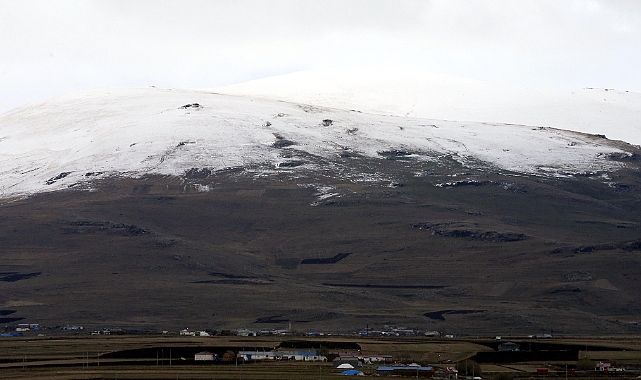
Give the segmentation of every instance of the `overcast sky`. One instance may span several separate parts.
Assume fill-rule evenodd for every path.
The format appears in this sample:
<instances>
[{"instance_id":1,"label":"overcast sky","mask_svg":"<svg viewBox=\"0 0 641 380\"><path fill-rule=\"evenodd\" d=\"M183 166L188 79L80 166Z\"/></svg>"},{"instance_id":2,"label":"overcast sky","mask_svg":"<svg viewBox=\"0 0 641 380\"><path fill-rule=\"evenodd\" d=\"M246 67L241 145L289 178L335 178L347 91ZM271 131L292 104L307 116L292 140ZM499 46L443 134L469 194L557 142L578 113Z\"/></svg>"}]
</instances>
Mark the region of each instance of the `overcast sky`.
<instances>
[{"instance_id":1,"label":"overcast sky","mask_svg":"<svg viewBox=\"0 0 641 380\"><path fill-rule=\"evenodd\" d=\"M379 67L433 71L492 82L531 87L566 88L600 87L641 92L641 0L466 0L404 1L400 0L200 1L115 1L0 0L0 112L29 103L80 89L119 86L149 86L183 88L208 88L302 70L333 67Z\"/></svg>"}]
</instances>

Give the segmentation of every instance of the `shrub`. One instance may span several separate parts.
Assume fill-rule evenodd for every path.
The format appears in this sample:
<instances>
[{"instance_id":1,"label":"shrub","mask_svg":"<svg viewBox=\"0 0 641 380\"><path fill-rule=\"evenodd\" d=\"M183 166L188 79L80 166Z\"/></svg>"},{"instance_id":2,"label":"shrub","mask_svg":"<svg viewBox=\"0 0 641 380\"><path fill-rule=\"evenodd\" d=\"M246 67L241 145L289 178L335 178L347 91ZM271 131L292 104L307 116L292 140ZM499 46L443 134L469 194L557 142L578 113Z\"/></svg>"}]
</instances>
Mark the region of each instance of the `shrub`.
<instances>
[{"instance_id":1,"label":"shrub","mask_svg":"<svg viewBox=\"0 0 641 380\"><path fill-rule=\"evenodd\" d=\"M223 362L231 362L235 361L236 357L236 355L233 351L229 350L223 354L222 359Z\"/></svg>"}]
</instances>

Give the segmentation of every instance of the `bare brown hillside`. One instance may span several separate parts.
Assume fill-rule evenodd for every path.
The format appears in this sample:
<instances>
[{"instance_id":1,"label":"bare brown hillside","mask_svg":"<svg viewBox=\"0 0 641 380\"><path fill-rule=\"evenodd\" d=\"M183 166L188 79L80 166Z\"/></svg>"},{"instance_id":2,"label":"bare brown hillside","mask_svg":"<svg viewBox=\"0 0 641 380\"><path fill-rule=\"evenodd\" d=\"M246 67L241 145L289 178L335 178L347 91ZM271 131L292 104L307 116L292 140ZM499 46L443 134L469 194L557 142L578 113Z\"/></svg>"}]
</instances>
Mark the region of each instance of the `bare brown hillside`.
<instances>
[{"instance_id":1,"label":"bare brown hillside","mask_svg":"<svg viewBox=\"0 0 641 380\"><path fill-rule=\"evenodd\" d=\"M548 179L466 169L446 158L436 163L417 162L393 155L385 159L343 158L366 173L386 174L395 180L358 181L335 178L329 170L307 175L283 170L259 177L249 168L216 172L196 169L184 177L152 176L137 179L113 178L94 183L95 191L63 191L4 201L0 207L0 305L2 326L28 322L51 326L71 324L157 330L189 327L205 329L246 328L292 328L299 331L347 331L386 325L468 334L547 333L598 334L628 332L625 322L637 319L641 311L641 177L634 167L612 174L609 183L590 175L561 179Z\"/></svg>"}]
</instances>

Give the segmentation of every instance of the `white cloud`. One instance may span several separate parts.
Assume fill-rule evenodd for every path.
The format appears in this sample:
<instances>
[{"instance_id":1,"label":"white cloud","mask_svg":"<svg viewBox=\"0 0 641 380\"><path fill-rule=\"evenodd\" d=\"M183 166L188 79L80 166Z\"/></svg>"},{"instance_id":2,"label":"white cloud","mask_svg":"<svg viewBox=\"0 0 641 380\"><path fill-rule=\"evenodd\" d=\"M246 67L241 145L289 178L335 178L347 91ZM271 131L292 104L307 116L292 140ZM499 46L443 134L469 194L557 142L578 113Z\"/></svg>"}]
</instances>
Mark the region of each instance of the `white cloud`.
<instances>
[{"instance_id":1,"label":"white cloud","mask_svg":"<svg viewBox=\"0 0 641 380\"><path fill-rule=\"evenodd\" d=\"M465 1L461 0L401 1L393 0L237 1L6 1L0 0L0 111L77 89L105 86L151 85L174 87L212 87L265 76L313 68L332 67L403 67L436 71L501 83L511 82L527 86L556 87L608 87L641 92L641 2L620 0Z\"/></svg>"}]
</instances>

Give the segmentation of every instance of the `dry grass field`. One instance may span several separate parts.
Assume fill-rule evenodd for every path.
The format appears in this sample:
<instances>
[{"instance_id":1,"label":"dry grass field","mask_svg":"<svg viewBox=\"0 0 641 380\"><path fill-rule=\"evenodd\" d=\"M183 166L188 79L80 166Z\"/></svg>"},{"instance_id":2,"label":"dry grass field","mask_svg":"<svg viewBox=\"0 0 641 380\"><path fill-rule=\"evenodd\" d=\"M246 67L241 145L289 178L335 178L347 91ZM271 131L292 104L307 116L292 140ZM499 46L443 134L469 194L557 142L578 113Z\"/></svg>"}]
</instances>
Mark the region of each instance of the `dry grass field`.
<instances>
[{"instance_id":1,"label":"dry grass field","mask_svg":"<svg viewBox=\"0 0 641 380\"><path fill-rule=\"evenodd\" d=\"M228 365L202 366L145 367L137 366L116 366L105 368L92 367L84 368L43 369L35 368L4 370L0 373L1 379L110 379L182 379L261 380L332 379L345 378L339 375L341 371L334 368L329 363L319 364L287 363L258 363L237 367Z\"/></svg>"},{"instance_id":2,"label":"dry grass field","mask_svg":"<svg viewBox=\"0 0 641 380\"><path fill-rule=\"evenodd\" d=\"M223 347L240 349L250 347L275 347L281 343L282 337L227 337L205 338L122 336L61 336L56 337L22 338L0 338L0 379L227 379L284 380L293 379L326 379L345 378L329 363L310 363L287 361L250 363L237 365L234 361L220 364L196 364L191 357L173 357L170 362L168 353L171 348L186 347L204 348ZM363 354L392 354L395 361L407 363L416 362L426 365L446 366L455 364L439 364L438 361L451 361L464 360L481 351L494 351L486 345L489 341L480 339L462 340L423 338L405 338L386 339L354 337L333 337L322 342L347 342L359 344ZM585 345L587 349L580 351L580 357L595 360L607 360L632 369L641 367L641 340L635 337L627 338L616 338L584 339L555 339L549 342L556 344ZM556 372L568 364L572 369L576 361L563 362L536 362L501 364L485 363L481 365L483 378L492 378L502 373L525 378L537 378L536 369L541 367L552 368L547 378L564 378ZM147 357L141 358L106 359L105 353L150 348L163 351L162 358ZM367 375L375 375L377 365L365 365L362 371ZM593 373L587 373L572 377L606 379ZM635 371L627 371L627 377L636 376ZM306 338L313 345L322 341ZM607 351L611 348L620 351Z\"/></svg>"}]
</instances>

